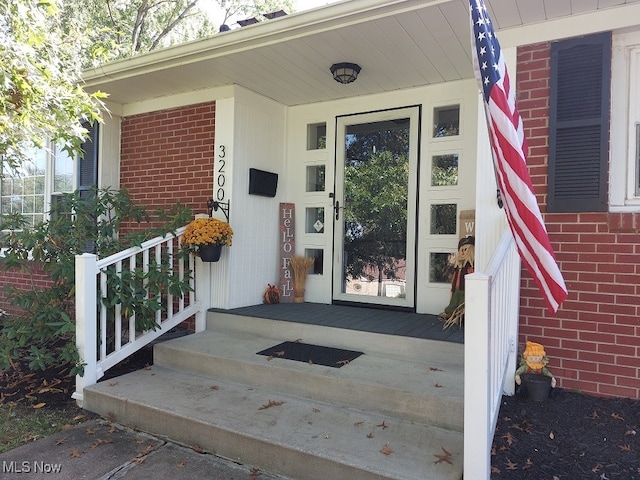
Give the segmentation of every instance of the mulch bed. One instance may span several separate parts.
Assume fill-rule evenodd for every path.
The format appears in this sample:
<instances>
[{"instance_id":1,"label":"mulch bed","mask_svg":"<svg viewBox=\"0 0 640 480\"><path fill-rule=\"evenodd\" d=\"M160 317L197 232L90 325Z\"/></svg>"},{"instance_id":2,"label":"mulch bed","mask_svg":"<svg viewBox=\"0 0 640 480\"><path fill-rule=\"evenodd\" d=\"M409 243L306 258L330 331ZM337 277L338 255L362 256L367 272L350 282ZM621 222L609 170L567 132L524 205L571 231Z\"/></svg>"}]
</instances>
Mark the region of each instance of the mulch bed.
<instances>
[{"instance_id":1,"label":"mulch bed","mask_svg":"<svg viewBox=\"0 0 640 480\"><path fill-rule=\"evenodd\" d=\"M573 480L586 479L609 480L640 480L640 400L601 398L556 388L546 400L539 402L529 400L519 392L511 397L503 397L493 444L491 460L492 468L491 479Z\"/></svg>"},{"instance_id":2,"label":"mulch bed","mask_svg":"<svg viewBox=\"0 0 640 480\"><path fill-rule=\"evenodd\" d=\"M69 376L71 365L59 365L51 366L46 370L29 371L26 361L20 361L15 364L15 368L0 371L0 405L5 404L35 406L51 408L67 409L76 405L71 396L75 389L75 377ZM101 381L143 368L153 363L153 356L151 348L143 348L135 354L106 372Z\"/></svg>"}]
</instances>

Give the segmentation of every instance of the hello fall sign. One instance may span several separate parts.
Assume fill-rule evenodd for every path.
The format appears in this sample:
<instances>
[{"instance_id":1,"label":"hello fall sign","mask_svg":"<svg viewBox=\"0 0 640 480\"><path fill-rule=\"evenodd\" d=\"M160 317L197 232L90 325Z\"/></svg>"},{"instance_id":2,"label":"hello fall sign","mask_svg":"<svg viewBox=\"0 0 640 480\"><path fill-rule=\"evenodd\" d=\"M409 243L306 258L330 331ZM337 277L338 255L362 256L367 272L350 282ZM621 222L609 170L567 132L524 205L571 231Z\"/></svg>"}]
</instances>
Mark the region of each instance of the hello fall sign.
<instances>
[{"instance_id":1,"label":"hello fall sign","mask_svg":"<svg viewBox=\"0 0 640 480\"><path fill-rule=\"evenodd\" d=\"M279 211L280 253L280 261L279 265L280 277L279 283L280 293L280 303L291 303L294 301L293 278L290 266L291 259L295 251L295 205L292 203L280 203Z\"/></svg>"}]
</instances>

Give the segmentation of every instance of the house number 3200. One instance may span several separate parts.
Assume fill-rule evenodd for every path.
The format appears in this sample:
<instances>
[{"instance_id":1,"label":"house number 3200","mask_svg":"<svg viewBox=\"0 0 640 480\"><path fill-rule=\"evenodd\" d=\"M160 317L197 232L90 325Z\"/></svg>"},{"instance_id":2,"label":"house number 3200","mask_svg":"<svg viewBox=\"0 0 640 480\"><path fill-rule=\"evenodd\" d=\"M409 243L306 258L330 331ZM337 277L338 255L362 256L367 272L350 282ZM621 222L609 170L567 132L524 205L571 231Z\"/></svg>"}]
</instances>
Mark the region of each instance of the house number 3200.
<instances>
[{"instance_id":1,"label":"house number 3200","mask_svg":"<svg viewBox=\"0 0 640 480\"><path fill-rule=\"evenodd\" d=\"M217 175L216 182L216 199L219 201L225 201L225 194L226 172L225 165L226 167L226 148L224 145L220 145L219 147Z\"/></svg>"}]
</instances>

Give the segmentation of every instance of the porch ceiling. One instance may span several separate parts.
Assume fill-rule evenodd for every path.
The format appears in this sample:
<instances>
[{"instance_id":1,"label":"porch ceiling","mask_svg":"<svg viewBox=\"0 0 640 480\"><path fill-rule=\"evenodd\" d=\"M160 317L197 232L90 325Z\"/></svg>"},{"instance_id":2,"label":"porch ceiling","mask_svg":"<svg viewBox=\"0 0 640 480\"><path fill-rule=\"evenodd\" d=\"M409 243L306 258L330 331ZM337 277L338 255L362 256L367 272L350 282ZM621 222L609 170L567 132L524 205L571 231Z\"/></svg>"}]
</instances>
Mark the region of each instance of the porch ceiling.
<instances>
[{"instance_id":1,"label":"porch ceiling","mask_svg":"<svg viewBox=\"0 0 640 480\"><path fill-rule=\"evenodd\" d=\"M236 84L289 106L385 92L468 78L473 75L470 53L468 0L349 0L313 10L218 34L212 37L110 64L85 72L86 90L101 90L110 94L110 102L125 105L190 91ZM496 28L506 33L503 45L517 44L516 37L507 33L516 28L536 25L541 22L632 4L640 5L640 0L485 0ZM357 63L363 68L360 77L353 84L341 85L334 81L329 71L331 64L343 61Z\"/></svg>"}]
</instances>

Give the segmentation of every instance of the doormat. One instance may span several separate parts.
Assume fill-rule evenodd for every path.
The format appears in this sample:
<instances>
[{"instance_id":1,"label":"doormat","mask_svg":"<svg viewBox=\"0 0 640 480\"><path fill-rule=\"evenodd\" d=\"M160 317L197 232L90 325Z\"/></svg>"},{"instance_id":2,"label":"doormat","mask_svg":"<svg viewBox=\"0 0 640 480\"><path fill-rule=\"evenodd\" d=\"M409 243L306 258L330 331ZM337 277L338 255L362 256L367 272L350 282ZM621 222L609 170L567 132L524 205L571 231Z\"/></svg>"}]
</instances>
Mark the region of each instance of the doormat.
<instances>
[{"instance_id":1,"label":"doormat","mask_svg":"<svg viewBox=\"0 0 640 480\"><path fill-rule=\"evenodd\" d=\"M363 354L363 352L347 350L336 348L315 345L298 342L285 342L256 353L273 358L281 358L313 364L322 365L336 368L340 368Z\"/></svg>"}]
</instances>

